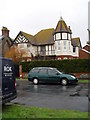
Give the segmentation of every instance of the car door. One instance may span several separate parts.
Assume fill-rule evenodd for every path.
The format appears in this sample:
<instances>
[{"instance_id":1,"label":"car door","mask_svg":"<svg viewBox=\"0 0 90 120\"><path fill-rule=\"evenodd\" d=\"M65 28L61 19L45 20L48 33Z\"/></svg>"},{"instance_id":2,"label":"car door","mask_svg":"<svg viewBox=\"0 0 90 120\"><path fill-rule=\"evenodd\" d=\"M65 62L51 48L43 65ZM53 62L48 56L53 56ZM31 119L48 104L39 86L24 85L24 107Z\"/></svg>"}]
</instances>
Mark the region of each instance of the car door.
<instances>
[{"instance_id":1,"label":"car door","mask_svg":"<svg viewBox=\"0 0 90 120\"><path fill-rule=\"evenodd\" d=\"M48 81L48 78L47 69L40 69L39 74L38 76L40 81L44 82Z\"/></svg>"},{"instance_id":2,"label":"car door","mask_svg":"<svg viewBox=\"0 0 90 120\"><path fill-rule=\"evenodd\" d=\"M50 83L51 82L59 82L60 80L60 73L59 75L55 69L48 69L48 74Z\"/></svg>"}]
</instances>

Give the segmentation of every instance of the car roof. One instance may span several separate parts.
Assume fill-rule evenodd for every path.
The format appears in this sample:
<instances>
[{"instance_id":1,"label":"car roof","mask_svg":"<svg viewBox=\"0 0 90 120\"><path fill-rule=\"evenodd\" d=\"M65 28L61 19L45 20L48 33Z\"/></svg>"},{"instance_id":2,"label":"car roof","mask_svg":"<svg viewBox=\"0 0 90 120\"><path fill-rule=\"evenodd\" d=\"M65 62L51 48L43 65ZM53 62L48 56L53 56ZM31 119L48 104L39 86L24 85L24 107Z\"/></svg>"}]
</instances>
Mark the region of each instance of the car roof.
<instances>
[{"instance_id":1,"label":"car roof","mask_svg":"<svg viewBox=\"0 0 90 120\"><path fill-rule=\"evenodd\" d=\"M33 69L33 70L38 69L55 69L57 68L47 67L36 67L34 68Z\"/></svg>"}]
</instances>

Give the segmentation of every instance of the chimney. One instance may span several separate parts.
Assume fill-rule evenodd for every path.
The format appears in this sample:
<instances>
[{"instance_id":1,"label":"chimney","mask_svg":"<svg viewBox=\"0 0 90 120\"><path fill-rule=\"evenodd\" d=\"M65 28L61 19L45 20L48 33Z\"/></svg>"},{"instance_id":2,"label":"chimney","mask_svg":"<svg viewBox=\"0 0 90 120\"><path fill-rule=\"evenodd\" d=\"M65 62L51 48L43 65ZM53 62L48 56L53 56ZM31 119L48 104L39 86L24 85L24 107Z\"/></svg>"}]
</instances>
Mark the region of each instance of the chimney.
<instances>
[{"instance_id":1,"label":"chimney","mask_svg":"<svg viewBox=\"0 0 90 120\"><path fill-rule=\"evenodd\" d=\"M8 36L9 38L9 31L6 27L2 27L2 36Z\"/></svg>"},{"instance_id":2,"label":"chimney","mask_svg":"<svg viewBox=\"0 0 90 120\"><path fill-rule=\"evenodd\" d=\"M70 26L67 28L71 29Z\"/></svg>"}]
</instances>

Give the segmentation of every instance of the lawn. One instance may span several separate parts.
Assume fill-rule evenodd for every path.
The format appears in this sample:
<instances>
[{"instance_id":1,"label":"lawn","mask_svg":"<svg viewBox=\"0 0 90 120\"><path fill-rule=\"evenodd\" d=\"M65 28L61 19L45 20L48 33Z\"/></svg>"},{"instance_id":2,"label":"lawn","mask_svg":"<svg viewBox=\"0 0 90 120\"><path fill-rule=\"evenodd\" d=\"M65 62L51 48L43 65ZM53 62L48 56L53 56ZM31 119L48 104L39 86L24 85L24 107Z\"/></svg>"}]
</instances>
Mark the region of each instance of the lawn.
<instances>
[{"instance_id":1,"label":"lawn","mask_svg":"<svg viewBox=\"0 0 90 120\"><path fill-rule=\"evenodd\" d=\"M90 80L80 80L77 82L82 83L90 83Z\"/></svg>"},{"instance_id":2,"label":"lawn","mask_svg":"<svg viewBox=\"0 0 90 120\"><path fill-rule=\"evenodd\" d=\"M17 105L10 104L3 106L3 110L2 110L3 112L2 117L5 118L88 118L88 112L82 112L78 111L66 110L54 109L42 108L36 107L32 107L21 105Z\"/></svg>"}]
</instances>

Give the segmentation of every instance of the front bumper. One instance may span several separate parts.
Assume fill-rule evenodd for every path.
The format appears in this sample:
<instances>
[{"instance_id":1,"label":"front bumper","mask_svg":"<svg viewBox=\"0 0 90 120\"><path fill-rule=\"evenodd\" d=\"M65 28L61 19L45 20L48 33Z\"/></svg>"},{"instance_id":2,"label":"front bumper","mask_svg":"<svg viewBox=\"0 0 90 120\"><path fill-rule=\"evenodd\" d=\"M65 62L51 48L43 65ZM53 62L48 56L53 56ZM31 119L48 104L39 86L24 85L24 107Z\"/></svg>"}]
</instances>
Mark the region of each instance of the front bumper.
<instances>
[{"instance_id":1,"label":"front bumper","mask_svg":"<svg viewBox=\"0 0 90 120\"><path fill-rule=\"evenodd\" d=\"M78 79L77 78L74 80L69 80L69 83L78 83Z\"/></svg>"}]
</instances>

